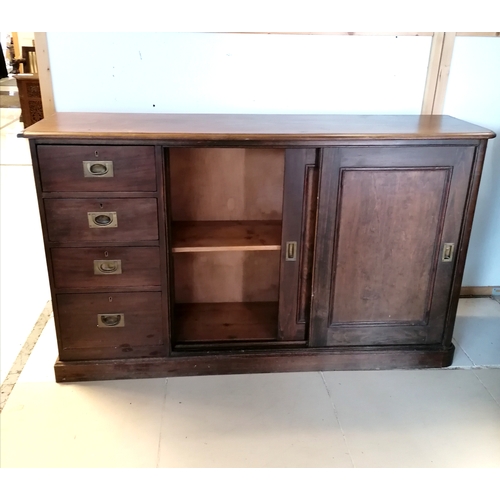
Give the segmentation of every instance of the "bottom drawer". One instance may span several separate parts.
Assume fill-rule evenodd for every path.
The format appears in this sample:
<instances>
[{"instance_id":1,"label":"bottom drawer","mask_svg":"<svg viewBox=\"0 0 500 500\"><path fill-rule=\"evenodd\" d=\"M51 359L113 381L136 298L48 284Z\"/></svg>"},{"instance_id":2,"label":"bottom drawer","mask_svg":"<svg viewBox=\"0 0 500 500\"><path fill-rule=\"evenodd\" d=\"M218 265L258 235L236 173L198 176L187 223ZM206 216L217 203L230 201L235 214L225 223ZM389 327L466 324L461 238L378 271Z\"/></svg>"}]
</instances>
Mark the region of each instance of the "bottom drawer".
<instances>
[{"instance_id":1,"label":"bottom drawer","mask_svg":"<svg viewBox=\"0 0 500 500\"><path fill-rule=\"evenodd\" d=\"M103 293L81 294L61 294L57 296L58 330L60 349L59 358L64 361L80 359L104 359L151 356L157 356L163 353L162 303L160 292L143 292L139 293Z\"/></svg>"}]
</instances>

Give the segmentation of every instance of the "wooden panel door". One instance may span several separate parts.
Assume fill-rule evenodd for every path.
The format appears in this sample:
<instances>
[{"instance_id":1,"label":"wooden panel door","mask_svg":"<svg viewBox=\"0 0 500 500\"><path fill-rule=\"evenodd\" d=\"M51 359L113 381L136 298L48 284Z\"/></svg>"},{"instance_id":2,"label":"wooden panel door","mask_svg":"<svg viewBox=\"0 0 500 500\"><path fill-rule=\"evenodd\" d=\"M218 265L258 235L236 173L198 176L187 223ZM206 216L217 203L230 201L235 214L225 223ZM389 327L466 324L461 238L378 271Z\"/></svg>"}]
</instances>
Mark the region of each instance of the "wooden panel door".
<instances>
[{"instance_id":1,"label":"wooden panel door","mask_svg":"<svg viewBox=\"0 0 500 500\"><path fill-rule=\"evenodd\" d=\"M310 346L436 344L442 340L455 263L453 252L457 247L475 147L429 146L408 147L349 147L324 149L321 166L316 251L314 266L312 314Z\"/></svg>"},{"instance_id":2,"label":"wooden panel door","mask_svg":"<svg viewBox=\"0 0 500 500\"><path fill-rule=\"evenodd\" d=\"M281 340L302 341L306 339L309 320L311 300L312 273L317 207L319 168L317 156L319 150L313 149L288 149L285 155L285 167L281 256L279 306L279 336Z\"/></svg>"}]
</instances>

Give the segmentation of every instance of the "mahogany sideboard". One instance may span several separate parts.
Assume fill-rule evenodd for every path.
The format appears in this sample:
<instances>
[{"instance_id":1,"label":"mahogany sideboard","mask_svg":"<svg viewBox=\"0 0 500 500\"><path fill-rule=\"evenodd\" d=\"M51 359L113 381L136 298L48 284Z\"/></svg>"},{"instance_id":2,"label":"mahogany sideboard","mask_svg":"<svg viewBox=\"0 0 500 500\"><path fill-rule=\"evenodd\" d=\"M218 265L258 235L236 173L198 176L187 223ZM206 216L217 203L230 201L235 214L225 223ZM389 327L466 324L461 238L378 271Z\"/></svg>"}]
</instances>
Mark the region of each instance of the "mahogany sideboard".
<instances>
[{"instance_id":1,"label":"mahogany sideboard","mask_svg":"<svg viewBox=\"0 0 500 500\"><path fill-rule=\"evenodd\" d=\"M27 128L23 135L30 141L52 296L59 352L55 368L57 382L108 379L233 373L443 367L453 362L452 333L487 140L495 133L448 116L255 115L212 115L57 113Z\"/></svg>"}]
</instances>

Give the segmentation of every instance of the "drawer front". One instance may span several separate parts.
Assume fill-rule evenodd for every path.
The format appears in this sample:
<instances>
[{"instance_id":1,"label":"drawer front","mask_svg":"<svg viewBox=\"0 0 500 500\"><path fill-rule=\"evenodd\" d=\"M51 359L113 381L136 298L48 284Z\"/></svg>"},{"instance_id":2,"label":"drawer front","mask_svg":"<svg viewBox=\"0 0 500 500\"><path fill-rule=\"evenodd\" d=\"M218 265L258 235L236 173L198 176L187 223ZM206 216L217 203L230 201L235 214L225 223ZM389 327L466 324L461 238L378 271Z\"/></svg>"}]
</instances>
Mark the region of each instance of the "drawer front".
<instances>
[{"instance_id":1,"label":"drawer front","mask_svg":"<svg viewBox=\"0 0 500 500\"><path fill-rule=\"evenodd\" d=\"M161 286L160 271L160 256L158 247L129 248L119 247L101 247L99 248L52 248L51 252L55 284L56 288L84 288L97 289L107 287Z\"/></svg>"},{"instance_id":2,"label":"drawer front","mask_svg":"<svg viewBox=\"0 0 500 500\"><path fill-rule=\"evenodd\" d=\"M131 199L44 199L49 240L53 242L118 242L151 241L158 240L157 200L153 198L135 198Z\"/></svg>"},{"instance_id":3,"label":"drawer front","mask_svg":"<svg viewBox=\"0 0 500 500\"><path fill-rule=\"evenodd\" d=\"M156 191L155 154L154 146L62 146L42 145L37 148L41 177L42 190L46 192L95 192L99 191L150 192Z\"/></svg>"},{"instance_id":4,"label":"drawer front","mask_svg":"<svg viewBox=\"0 0 500 500\"><path fill-rule=\"evenodd\" d=\"M103 293L81 294L58 294L57 299L60 343L62 347L61 359L65 358L63 352L75 349L90 349L94 351L114 349L123 357L136 357L135 348L146 346L158 346L163 344L162 327L161 292L141 292L139 293ZM81 358L86 357L82 351Z\"/></svg>"}]
</instances>

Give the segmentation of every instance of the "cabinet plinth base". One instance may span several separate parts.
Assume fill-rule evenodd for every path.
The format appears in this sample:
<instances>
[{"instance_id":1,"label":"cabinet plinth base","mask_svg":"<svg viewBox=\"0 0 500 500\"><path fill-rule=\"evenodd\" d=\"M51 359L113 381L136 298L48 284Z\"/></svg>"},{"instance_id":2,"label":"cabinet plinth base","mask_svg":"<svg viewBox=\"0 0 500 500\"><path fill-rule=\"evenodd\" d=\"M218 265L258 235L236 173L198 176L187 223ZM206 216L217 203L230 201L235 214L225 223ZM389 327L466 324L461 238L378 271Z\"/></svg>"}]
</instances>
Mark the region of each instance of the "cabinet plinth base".
<instances>
[{"instance_id":1,"label":"cabinet plinth base","mask_svg":"<svg viewBox=\"0 0 500 500\"><path fill-rule=\"evenodd\" d=\"M310 371L375 370L402 369L440 368L449 366L452 362L455 347L443 347L421 349L413 348L387 348L333 349L285 350L279 352L223 353L200 355L185 354L164 358L63 362L58 360L54 367L57 382L68 382L125 379L227 374L264 373Z\"/></svg>"}]
</instances>

